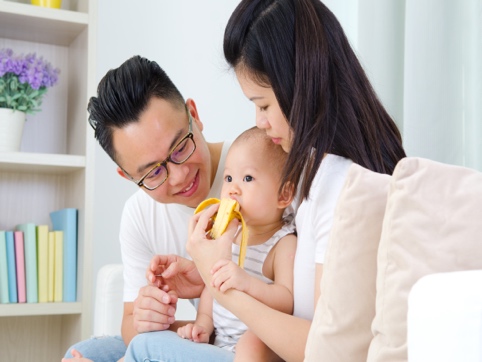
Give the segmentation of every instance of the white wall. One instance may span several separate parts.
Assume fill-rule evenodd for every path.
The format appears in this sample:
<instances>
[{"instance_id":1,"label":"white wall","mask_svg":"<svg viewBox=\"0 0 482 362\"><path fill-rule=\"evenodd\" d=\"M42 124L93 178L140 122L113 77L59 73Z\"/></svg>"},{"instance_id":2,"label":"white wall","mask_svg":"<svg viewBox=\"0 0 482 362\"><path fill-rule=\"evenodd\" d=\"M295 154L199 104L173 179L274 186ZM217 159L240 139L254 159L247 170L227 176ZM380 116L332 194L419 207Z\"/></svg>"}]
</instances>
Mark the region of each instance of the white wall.
<instances>
[{"instance_id":1,"label":"white wall","mask_svg":"<svg viewBox=\"0 0 482 362\"><path fill-rule=\"evenodd\" d=\"M140 55L156 61L160 64L178 87L185 98L193 98L196 102L201 120L204 125L204 135L208 141L219 141L233 138L242 131L255 123L255 108L242 94L233 72L228 69L222 53L222 41L225 24L239 0L208 1L186 0L167 1L155 0L103 0L98 2L97 75L98 82L109 69L117 67L124 61L134 55ZM95 185L93 259L94 277L102 265L121 262L118 236L121 213L125 201L138 187L117 175L115 165L97 144L96 156Z\"/></svg>"},{"instance_id":2,"label":"white wall","mask_svg":"<svg viewBox=\"0 0 482 362\"><path fill-rule=\"evenodd\" d=\"M165 70L186 98L193 98L196 102L201 120L204 124L204 135L208 141L219 141L233 138L243 130L254 125L255 108L242 94L233 72L229 70L222 53L222 43L224 28L229 17L239 0L206 1L190 0L100 0L98 5L97 72L98 82L109 69L117 67L128 58L138 54L158 62ZM118 234L122 208L127 198L137 190L137 186L117 175L116 166L97 144L95 178L94 245L93 268L95 277L100 267L106 264L121 262ZM336 0L325 0L326 5L338 16L353 46L358 47L358 0L344 0L343 5Z\"/></svg>"}]
</instances>

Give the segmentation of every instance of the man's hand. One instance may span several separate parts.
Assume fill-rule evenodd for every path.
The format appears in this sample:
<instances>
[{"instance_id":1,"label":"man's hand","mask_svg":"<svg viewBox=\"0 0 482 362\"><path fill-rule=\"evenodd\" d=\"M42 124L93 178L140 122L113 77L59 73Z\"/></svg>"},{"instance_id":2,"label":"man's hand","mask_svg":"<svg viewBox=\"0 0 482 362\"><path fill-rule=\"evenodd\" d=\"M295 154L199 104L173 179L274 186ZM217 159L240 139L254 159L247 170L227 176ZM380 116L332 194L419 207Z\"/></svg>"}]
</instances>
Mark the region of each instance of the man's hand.
<instances>
[{"instance_id":1,"label":"man's hand","mask_svg":"<svg viewBox=\"0 0 482 362\"><path fill-rule=\"evenodd\" d=\"M196 268L195 264L191 261L182 257L175 255L157 255L152 258L149 268L146 273L146 278L151 285L159 288L166 292L170 291L174 291L179 298L187 299L199 297L204 287L204 283Z\"/></svg>"},{"instance_id":2,"label":"man's hand","mask_svg":"<svg viewBox=\"0 0 482 362\"><path fill-rule=\"evenodd\" d=\"M178 297L173 291L166 292L154 286L148 285L140 289L138 296L134 302L133 315L133 325L137 333L141 333L168 329L175 320L175 314Z\"/></svg>"}]
</instances>

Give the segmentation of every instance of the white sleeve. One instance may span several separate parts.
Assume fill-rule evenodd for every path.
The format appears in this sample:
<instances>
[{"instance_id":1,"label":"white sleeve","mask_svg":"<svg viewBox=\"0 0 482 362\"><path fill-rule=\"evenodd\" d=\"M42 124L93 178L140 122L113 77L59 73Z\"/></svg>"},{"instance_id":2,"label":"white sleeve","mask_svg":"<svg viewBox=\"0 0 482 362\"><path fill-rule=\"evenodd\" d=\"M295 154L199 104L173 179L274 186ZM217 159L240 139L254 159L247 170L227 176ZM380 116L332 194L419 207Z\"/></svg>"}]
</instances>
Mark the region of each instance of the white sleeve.
<instances>
[{"instance_id":1,"label":"white sleeve","mask_svg":"<svg viewBox=\"0 0 482 362\"><path fill-rule=\"evenodd\" d=\"M320 184L315 186L316 197L316 201L312 210L316 215L313 219L313 229L316 242L315 253L315 263L322 264L324 263L326 252L333 223L335 208L345 181L348 168L352 162L348 160L340 160L337 163L329 164L329 168L322 178Z\"/></svg>"},{"instance_id":2,"label":"white sleeve","mask_svg":"<svg viewBox=\"0 0 482 362\"><path fill-rule=\"evenodd\" d=\"M142 225L142 214L139 205L134 202L136 198L130 198L126 203L123 210L120 227L120 240L121 252L124 269L124 302L133 302L137 297L139 289L147 284L145 277L146 270L149 264L153 254L149 247L149 243L146 239L147 236Z\"/></svg>"}]
</instances>

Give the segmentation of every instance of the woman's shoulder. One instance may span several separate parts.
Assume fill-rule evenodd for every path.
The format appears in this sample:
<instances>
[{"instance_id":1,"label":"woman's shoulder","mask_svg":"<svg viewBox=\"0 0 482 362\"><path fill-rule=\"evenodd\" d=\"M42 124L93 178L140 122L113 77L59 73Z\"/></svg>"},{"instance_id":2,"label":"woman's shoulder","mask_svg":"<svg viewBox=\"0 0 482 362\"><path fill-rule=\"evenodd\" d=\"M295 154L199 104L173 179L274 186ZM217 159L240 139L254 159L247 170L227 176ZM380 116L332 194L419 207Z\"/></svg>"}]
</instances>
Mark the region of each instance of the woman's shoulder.
<instances>
[{"instance_id":1,"label":"woman's shoulder","mask_svg":"<svg viewBox=\"0 0 482 362\"><path fill-rule=\"evenodd\" d=\"M347 158L331 154L327 154L324 158L319 168L315 177L313 185L316 186L327 186L340 183L341 182L343 183L345 179L349 168L353 163L353 161Z\"/></svg>"},{"instance_id":2,"label":"woman's shoulder","mask_svg":"<svg viewBox=\"0 0 482 362\"><path fill-rule=\"evenodd\" d=\"M323 158L323 162L321 164L320 169L324 169L326 173L327 172L344 172L353 164L352 160L344 157L332 154L325 154L327 155Z\"/></svg>"}]
</instances>

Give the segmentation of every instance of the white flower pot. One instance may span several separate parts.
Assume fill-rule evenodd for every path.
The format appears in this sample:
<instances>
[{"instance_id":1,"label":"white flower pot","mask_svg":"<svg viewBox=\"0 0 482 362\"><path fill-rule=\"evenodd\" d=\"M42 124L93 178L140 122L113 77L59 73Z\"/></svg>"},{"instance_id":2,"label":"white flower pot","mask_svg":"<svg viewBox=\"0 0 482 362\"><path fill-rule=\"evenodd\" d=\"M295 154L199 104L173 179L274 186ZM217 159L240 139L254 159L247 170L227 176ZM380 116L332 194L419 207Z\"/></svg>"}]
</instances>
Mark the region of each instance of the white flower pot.
<instances>
[{"instance_id":1,"label":"white flower pot","mask_svg":"<svg viewBox=\"0 0 482 362\"><path fill-rule=\"evenodd\" d=\"M26 118L26 112L16 111L6 108L0 108L0 152L19 152L21 143L23 130Z\"/></svg>"}]
</instances>

